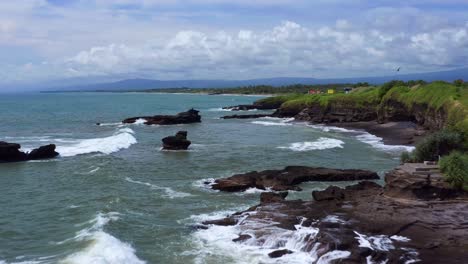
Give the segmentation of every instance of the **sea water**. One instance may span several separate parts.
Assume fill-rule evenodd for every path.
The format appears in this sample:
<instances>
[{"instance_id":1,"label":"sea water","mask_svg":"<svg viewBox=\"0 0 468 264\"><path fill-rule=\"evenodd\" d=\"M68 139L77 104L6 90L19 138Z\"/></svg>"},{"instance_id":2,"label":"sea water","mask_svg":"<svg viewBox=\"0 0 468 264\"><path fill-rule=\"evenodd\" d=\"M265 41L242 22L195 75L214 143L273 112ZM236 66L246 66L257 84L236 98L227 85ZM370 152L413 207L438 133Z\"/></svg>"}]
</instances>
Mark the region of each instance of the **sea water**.
<instances>
[{"instance_id":1,"label":"sea water","mask_svg":"<svg viewBox=\"0 0 468 264\"><path fill-rule=\"evenodd\" d=\"M254 243L236 244L231 241L235 236L235 227L230 229L213 227L206 230L198 230L195 226L203 220L220 218L258 203L261 190L251 189L244 193L224 193L211 190L205 183L215 179L254 170L279 169L289 165L321 166L337 168L353 168L376 170L381 176L398 164L399 153L408 148L403 146L385 146L379 138L363 132L295 122L291 119L265 118L252 120L220 119L221 116L236 113L223 110L223 106L251 103L260 98L247 96L134 93L37 93L39 94L0 95L0 141L20 143L25 151L50 143L56 144L61 156L55 159L17 163L0 164L0 263L247 263L268 261L268 251ZM173 114L193 108L201 111L202 123L170 126L147 126L140 122L126 126L119 121L129 117L160 114ZM172 152L161 151L161 139L180 130L186 130L192 143L188 151ZM288 199L311 199L311 191L323 189L332 183L314 182L301 184L304 191L291 193ZM280 230L278 236L290 235L296 248L298 234L284 233ZM331 259L347 254L342 252L332 252Z\"/></svg>"}]
</instances>

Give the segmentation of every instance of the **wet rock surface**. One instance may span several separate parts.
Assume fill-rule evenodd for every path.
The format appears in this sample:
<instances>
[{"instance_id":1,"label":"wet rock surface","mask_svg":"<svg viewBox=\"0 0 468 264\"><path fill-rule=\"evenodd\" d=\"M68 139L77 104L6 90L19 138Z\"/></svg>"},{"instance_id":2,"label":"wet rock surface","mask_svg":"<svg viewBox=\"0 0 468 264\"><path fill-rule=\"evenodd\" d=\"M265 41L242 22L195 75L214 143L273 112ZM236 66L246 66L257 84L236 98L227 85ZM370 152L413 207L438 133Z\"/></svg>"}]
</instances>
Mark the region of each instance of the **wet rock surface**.
<instances>
[{"instance_id":1,"label":"wet rock surface","mask_svg":"<svg viewBox=\"0 0 468 264\"><path fill-rule=\"evenodd\" d=\"M297 190L301 190L297 185L303 182L312 181L344 181L367 180L379 179L378 175L374 172L361 170L350 169L346 170L299 166L289 166L281 170L268 170L259 172L255 171L243 174L236 175L226 178L218 179L210 187L214 189L229 192L237 192L244 191L250 188L266 189L270 189L274 191Z\"/></svg>"},{"instance_id":2,"label":"wet rock surface","mask_svg":"<svg viewBox=\"0 0 468 264\"><path fill-rule=\"evenodd\" d=\"M0 141L0 163L13 162L17 162L31 160L48 159L53 158L59 155L55 150L56 146L53 144L42 146L36 149L34 149L29 153L22 152L20 149L21 145L19 144Z\"/></svg>"},{"instance_id":3,"label":"wet rock surface","mask_svg":"<svg viewBox=\"0 0 468 264\"><path fill-rule=\"evenodd\" d=\"M453 196L427 199L423 196L414 195L415 190L420 189L421 193L427 191L428 186L438 187L440 183L436 182L423 185L414 185L419 179L398 169L387 173L385 188L373 182L365 181L345 188L331 187L323 191L316 191L314 197L316 201L264 199L261 204L223 219L222 223L233 223L243 233L247 233L251 236L249 246L253 240L261 247L267 246L280 258L287 256L279 253L286 252L293 254L307 252L313 263L324 261L331 263L414 263L464 263L468 257L468 201L466 193L455 192ZM404 183L400 181L401 177L412 178ZM395 191L402 188L401 192Z\"/></svg>"},{"instance_id":4,"label":"wet rock surface","mask_svg":"<svg viewBox=\"0 0 468 264\"><path fill-rule=\"evenodd\" d=\"M128 118L122 121L122 123L129 124L135 123L137 120L141 119L145 120L143 124L150 125L169 125L182 124L197 123L201 122L201 117L198 110L193 109L187 110L189 111L179 113L175 115L166 115L144 116Z\"/></svg>"},{"instance_id":5,"label":"wet rock surface","mask_svg":"<svg viewBox=\"0 0 468 264\"><path fill-rule=\"evenodd\" d=\"M190 145L191 145L191 141L187 140L187 131L178 131L175 136L172 136L166 137L162 139L163 145L163 149L166 150L187 150Z\"/></svg>"}]
</instances>

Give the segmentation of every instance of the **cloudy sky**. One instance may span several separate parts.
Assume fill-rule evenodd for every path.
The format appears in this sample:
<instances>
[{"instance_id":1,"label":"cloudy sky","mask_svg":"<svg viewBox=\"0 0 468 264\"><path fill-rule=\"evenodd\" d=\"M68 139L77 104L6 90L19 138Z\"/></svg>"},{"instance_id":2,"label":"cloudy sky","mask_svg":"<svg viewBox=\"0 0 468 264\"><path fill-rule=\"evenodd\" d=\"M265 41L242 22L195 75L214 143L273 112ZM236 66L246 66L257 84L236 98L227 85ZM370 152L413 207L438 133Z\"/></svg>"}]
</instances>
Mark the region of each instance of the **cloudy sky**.
<instances>
[{"instance_id":1,"label":"cloudy sky","mask_svg":"<svg viewBox=\"0 0 468 264\"><path fill-rule=\"evenodd\" d=\"M320 78L389 75L398 67L408 73L450 69L468 66L468 0L228 0L16 0L0 2L0 84L30 83L71 78L78 79L118 79L138 77L160 79L240 79L287 76L315 77Z\"/></svg>"}]
</instances>

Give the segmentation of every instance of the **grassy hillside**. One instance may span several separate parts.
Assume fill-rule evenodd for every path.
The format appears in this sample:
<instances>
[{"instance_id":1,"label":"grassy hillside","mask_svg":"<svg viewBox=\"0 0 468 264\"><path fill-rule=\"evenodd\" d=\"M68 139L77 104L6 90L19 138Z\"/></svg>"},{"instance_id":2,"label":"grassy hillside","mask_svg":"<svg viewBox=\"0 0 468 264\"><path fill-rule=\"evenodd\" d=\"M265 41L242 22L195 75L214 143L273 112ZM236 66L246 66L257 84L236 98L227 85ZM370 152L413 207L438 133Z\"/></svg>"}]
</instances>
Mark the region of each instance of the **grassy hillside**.
<instances>
[{"instance_id":1,"label":"grassy hillside","mask_svg":"<svg viewBox=\"0 0 468 264\"><path fill-rule=\"evenodd\" d=\"M468 87L466 84L462 85L457 85L444 82L435 82L427 84L420 84L413 82L404 83L396 81L376 87L363 87L354 89L351 93L347 94L342 93L332 94L292 94L266 98L258 101L264 103L268 102L270 103L281 104L280 110L289 113L297 113L305 108L319 105L324 108L329 106L366 108L373 107L377 111L391 101L400 103L404 105L407 111L413 111L414 106L423 107L429 111L444 113L446 119L445 122L447 128L454 129L463 133L468 143Z\"/></svg>"}]
</instances>

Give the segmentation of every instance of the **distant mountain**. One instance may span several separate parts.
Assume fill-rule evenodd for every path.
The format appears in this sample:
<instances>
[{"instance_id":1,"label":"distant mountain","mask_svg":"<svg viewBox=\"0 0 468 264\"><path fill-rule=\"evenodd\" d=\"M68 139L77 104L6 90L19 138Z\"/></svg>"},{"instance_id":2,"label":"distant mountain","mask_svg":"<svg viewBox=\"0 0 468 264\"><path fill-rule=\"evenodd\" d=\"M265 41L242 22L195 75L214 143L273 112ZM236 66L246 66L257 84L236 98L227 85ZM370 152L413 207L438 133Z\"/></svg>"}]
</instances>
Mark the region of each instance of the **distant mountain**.
<instances>
[{"instance_id":1,"label":"distant mountain","mask_svg":"<svg viewBox=\"0 0 468 264\"><path fill-rule=\"evenodd\" d=\"M451 81L458 79L468 80L468 67L454 70L437 72L409 74L376 77L337 78L324 79L292 77L265 78L261 79L239 80L163 80L141 79L129 79L113 82L88 84L72 85L61 87L55 87L42 90L67 91L131 91L149 89L172 88L227 88L252 85L264 85L279 86L297 84L337 84L348 83L367 82L373 84L381 84L388 81L395 80L401 80L405 81L412 80L424 80L428 82L438 80Z\"/></svg>"}]
</instances>

